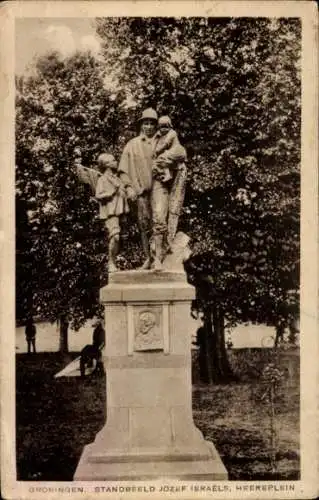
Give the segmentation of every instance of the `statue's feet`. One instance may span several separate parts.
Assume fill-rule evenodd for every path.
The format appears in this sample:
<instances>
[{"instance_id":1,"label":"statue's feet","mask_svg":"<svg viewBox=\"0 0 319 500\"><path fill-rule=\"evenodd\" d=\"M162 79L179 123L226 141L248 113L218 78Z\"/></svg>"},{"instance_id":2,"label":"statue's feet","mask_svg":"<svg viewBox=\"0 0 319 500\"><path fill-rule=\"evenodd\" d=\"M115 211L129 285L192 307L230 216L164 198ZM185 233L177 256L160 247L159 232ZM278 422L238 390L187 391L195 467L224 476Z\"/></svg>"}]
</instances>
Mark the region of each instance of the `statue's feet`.
<instances>
[{"instance_id":1,"label":"statue's feet","mask_svg":"<svg viewBox=\"0 0 319 500\"><path fill-rule=\"evenodd\" d=\"M173 253L172 244L173 243L168 243L166 249L166 254L171 254Z\"/></svg>"},{"instance_id":2,"label":"statue's feet","mask_svg":"<svg viewBox=\"0 0 319 500\"><path fill-rule=\"evenodd\" d=\"M151 265L151 259L149 258L147 258L143 264L139 269L140 270L146 270L150 269Z\"/></svg>"},{"instance_id":3,"label":"statue's feet","mask_svg":"<svg viewBox=\"0 0 319 500\"><path fill-rule=\"evenodd\" d=\"M118 270L118 269L114 263L113 262L109 262L108 268L108 272L110 273L117 272Z\"/></svg>"},{"instance_id":4,"label":"statue's feet","mask_svg":"<svg viewBox=\"0 0 319 500\"><path fill-rule=\"evenodd\" d=\"M157 258L156 257L153 263L152 267L155 271L159 271L163 270L163 265L159 259Z\"/></svg>"}]
</instances>

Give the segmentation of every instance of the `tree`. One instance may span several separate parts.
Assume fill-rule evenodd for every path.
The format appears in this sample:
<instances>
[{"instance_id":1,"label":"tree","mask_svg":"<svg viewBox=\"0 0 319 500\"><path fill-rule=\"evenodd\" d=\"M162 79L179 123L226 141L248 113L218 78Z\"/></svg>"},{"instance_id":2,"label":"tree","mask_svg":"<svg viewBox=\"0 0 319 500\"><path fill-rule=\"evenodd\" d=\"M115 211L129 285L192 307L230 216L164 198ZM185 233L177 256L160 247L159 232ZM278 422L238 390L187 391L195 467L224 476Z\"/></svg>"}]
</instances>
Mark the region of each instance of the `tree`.
<instances>
[{"instance_id":1,"label":"tree","mask_svg":"<svg viewBox=\"0 0 319 500\"><path fill-rule=\"evenodd\" d=\"M17 78L16 123L16 193L17 207L17 313L23 320L27 311L53 321L60 321L60 350L68 351L67 333L69 324L76 328L99 311L99 289L107 280L106 242L104 230L98 218L97 205L87 186L80 185L74 171L74 153L76 149L81 151L83 164L91 165L102 150L115 151L118 132L117 125L120 111L103 85L103 72L99 63L90 53L76 54L64 60L56 52L40 58L37 62L35 74L27 78Z\"/></svg>"},{"instance_id":2,"label":"tree","mask_svg":"<svg viewBox=\"0 0 319 500\"><path fill-rule=\"evenodd\" d=\"M299 274L299 193L300 137L300 50L301 28L299 19L191 18L110 18L97 20L97 30L104 43L105 64L113 68L117 86L116 103L126 106L128 124L132 124L143 107L154 106L161 113L170 114L188 153L189 182L181 226L192 236L193 256L187 267L190 281L197 287L197 305L205 314L206 333L212 337L212 380L227 380L231 375L224 345L224 323L232 324L248 319L277 325L285 317L298 314Z\"/></svg>"}]
</instances>

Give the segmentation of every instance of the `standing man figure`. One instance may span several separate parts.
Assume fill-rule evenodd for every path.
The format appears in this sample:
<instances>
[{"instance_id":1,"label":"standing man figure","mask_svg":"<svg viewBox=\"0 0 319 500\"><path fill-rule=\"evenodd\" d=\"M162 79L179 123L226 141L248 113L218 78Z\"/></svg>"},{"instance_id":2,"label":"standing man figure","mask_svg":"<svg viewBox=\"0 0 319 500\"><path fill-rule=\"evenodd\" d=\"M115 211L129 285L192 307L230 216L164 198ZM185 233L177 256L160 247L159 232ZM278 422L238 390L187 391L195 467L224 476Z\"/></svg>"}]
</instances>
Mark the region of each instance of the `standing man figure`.
<instances>
[{"instance_id":1,"label":"standing man figure","mask_svg":"<svg viewBox=\"0 0 319 500\"><path fill-rule=\"evenodd\" d=\"M33 322L33 318L28 318L25 329L25 335L27 343L28 353L31 353L31 346L32 348L34 353L36 353L36 347L35 343L36 339L36 328Z\"/></svg>"},{"instance_id":2,"label":"standing man figure","mask_svg":"<svg viewBox=\"0 0 319 500\"><path fill-rule=\"evenodd\" d=\"M128 142L123 151L119 166L119 170L126 173L131 181L133 190L135 191L137 198L137 207L138 223L141 235L142 245L146 259L141 269L149 269L151 265L150 245L151 231L152 231L151 224L152 215L151 206L151 194L153 181L152 176L152 169L154 146L154 137L156 132L158 119L156 111L150 107L144 110L140 119L141 126L140 135Z\"/></svg>"}]
</instances>

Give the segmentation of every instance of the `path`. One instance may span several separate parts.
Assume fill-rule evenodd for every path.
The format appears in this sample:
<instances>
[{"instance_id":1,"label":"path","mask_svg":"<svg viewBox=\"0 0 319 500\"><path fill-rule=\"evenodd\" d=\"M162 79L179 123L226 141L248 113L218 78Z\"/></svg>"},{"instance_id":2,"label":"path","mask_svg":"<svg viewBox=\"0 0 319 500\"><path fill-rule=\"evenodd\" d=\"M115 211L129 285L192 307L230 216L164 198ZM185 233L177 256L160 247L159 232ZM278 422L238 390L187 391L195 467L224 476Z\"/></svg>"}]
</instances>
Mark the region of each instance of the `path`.
<instances>
[{"instance_id":1,"label":"path","mask_svg":"<svg viewBox=\"0 0 319 500\"><path fill-rule=\"evenodd\" d=\"M248 325L244 324L232 329L231 336L234 348L262 347L262 339L266 337L270 337L274 335L274 329L263 325ZM46 322L36 323L37 331L36 347L38 352L56 352L59 348L59 331L56 323L52 324ZM93 330L92 321L88 321L79 331L69 330L69 352L79 352L87 344L91 344ZM24 327L16 327L16 353L22 353L27 352L27 347L24 332ZM200 322L195 322L193 319L194 323L194 335L196 332L196 328L200 326Z\"/></svg>"},{"instance_id":2,"label":"path","mask_svg":"<svg viewBox=\"0 0 319 500\"><path fill-rule=\"evenodd\" d=\"M59 329L56 323L52 324L47 322L43 322L39 323L36 323L37 332L36 341L36 348L38 352L55 352L59 350ZM76 352L81 351L84 346L92 343L92 336L93 332L92 321L88 321L85 325L76 332L75 330L69 329L69 352ZM27 347L25 339L24 327L16 327L16 353L23 353L27 352Z\"/></svg>"}]
</instances>

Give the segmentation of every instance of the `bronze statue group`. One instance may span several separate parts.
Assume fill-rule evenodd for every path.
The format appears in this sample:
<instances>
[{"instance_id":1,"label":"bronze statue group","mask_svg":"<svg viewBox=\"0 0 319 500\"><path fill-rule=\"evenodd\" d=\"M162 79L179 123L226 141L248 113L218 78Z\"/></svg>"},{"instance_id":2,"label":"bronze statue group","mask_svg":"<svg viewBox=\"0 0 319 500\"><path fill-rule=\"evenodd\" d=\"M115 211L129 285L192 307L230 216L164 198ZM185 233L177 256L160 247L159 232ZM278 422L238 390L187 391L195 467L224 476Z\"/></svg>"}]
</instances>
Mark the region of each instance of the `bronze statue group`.
<instances>
[{"instance_id":1,"label":"bronze statue group","mask_svg":"<svg viewBox=\"0 0 319 500\"><path fill-rule=\"evenodd\" d=\"M97 159L98 170L82 166L80 156L75 163L79 180L90 185L99 204L99 214L101 219L105 221L109 241L108 262L108 272L117 272L116 259L119 252L119 244L121 225L121 216L129 212L130 208L129 202L136 203L138 223L144 255L144 262L141 269L152 269L158 271L163 270L163 262L167 254L171 251L177 228L178 220L184 198L186 178L186 151L179 141L177 133L172 127L171 119L167 116L158 117L155 109L149 108L144 110L139 120L140 128L140 134L128 142L124 149L118 164L113 155L107 152L102 152Z\"/></svg>"}]
</instances>

